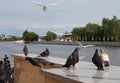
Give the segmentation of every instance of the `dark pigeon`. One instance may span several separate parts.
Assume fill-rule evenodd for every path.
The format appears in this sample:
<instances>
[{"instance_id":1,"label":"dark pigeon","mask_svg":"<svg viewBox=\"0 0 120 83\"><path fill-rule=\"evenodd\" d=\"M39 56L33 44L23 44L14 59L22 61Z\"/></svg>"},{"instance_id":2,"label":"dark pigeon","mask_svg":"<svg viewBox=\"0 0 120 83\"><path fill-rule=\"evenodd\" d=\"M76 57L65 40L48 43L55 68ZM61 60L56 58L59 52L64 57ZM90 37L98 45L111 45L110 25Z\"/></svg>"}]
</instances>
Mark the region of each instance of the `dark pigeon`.
<instances>
[{"instance_id":1,"label":"dark pigeon","mask_svg":"<svg viewBox=\"0 0 120 83\"><path fill-rule=\"evenodd\" d=\"M8 56L6 55L4 55L4 63L7 59L8 61Z\"/></svg>"},{"instance_id":2,"label":"dark pigeon","mask_svg":"<svg viewBox=\"0 0 120 83\"><path fill-rule=\"evenodd\" d=\"M97 68L97 70L104 70L103 67L102 60L98 53L98 49L96 49L94 54L92 58L93 65L94 63Z\"/></svg>"},{"instance_id":3,"label":"dark pigeon","mask_svg":"<svg viewBox=\"0 0 120 83\"><path fill-rule=\"evenodd\" d=\"M46 61L45 59L37 58L26 57L25 59L29 61L32 65L41 67L48 64L49 65L54 65L54 63Z\"/></svg>"},{"instance_id":4,"label":"dark pigeon","mask_svg":"<svg viewBox=\"0 0 120 83\"><path fill-rule=\"evenodd\" d=\"M51 54L50 53L48 49L47 47L46 50L41 53L40 54L41 57L47 57Z\"/></svg>"},{"instance_id":5,"label":"dark pigeon","mask_svg":"<svg viewBox=\"0 0 120 83\"><path fill-rule=\"evenodd\" d=\"M72 54L68 57L66 62L64 66L62 67L70 67L72 64L73 68L77 62L78 64L79 60L79 48L75 48L75 49Z\"/></svg>"},{"instance_id":6,"label":"dark pigeon","mask_svg":"<svg viewBox=\"0 0 120 83\"><path fill-rule=\"evenodd\" d=\"M5 82L3 83L8 83L6 82L10 83L14 83L12 82L14 81L12 75L13 73L11 68L11 64L9 58L8 59L7 55L5 55L4 60L4 66L5 78ZM0 83L2 83L1 81Z\"/></svg>"},{"instance_id":7,"label":"dark pigeon","mask_svg":"<svg viewBox=\"0 0 120 83\"><path fill-rule=\"evenodd\" d=\"M0 60L0 67L4 67L4 64L2 60Z\"/></svg>"},{"instance_id":8,"label":"dark pigeon","mask_svg":"<svg viewBox=\"0 0 120 83\"><path fill-rule=\"evenodd\" d=\"M3 65L4 65L2 60L0 60L0 83L5 83L5 79L6 81L5 77L6 79L5 75L6 77L4 67Z\"/></svg>"},{"instance_id":9,"label":"dark pigeon","mask_svg":"<svg viewBox=\"0 0 120 83\"><path fill-rule=\"evenodd\" d=\"M26 57L28 54L28 49L26 44L23 49L23 53L25 54Z\"/></svg>"}]
</instances>

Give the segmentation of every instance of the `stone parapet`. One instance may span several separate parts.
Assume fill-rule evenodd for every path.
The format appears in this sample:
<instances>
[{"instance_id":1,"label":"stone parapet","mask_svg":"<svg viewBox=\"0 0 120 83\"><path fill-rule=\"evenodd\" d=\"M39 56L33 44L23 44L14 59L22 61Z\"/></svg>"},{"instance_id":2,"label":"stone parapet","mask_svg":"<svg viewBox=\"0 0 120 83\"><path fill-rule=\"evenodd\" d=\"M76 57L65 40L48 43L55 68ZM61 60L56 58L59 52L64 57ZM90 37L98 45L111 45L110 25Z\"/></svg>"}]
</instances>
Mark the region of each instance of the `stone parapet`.
<instances>
[{"instance_id":1,"label":"stone parapet","mask_svg":"<svg viewBox=\"0 0 120 83\"><path fill-rule=\"evenodd\" d=\"M54 57L49 57L45 58L39 57L53 63L55 63L55 64L51 66L49 65L45 65L42 70L41 67L36 66L32 65L29 61L25 60L25 56L20 54L16 54L15 56L14 54L14 83L83 83L81 82L88 83L118 83L120 80L120 76L119 72L120 68L119 66L112 66L112 65L109 67L104 67L105 70L104 71L100 71L96 70L96 65L95 67L93 63L87 62L79 61L79 63L77 63L75 69L73 70L71 70L67 68L63 68L62 66L65 62L67 60L63 59ZM38 55L30 54L27 56L31 57L35 57Z\"/></svg>"}]
</instances>

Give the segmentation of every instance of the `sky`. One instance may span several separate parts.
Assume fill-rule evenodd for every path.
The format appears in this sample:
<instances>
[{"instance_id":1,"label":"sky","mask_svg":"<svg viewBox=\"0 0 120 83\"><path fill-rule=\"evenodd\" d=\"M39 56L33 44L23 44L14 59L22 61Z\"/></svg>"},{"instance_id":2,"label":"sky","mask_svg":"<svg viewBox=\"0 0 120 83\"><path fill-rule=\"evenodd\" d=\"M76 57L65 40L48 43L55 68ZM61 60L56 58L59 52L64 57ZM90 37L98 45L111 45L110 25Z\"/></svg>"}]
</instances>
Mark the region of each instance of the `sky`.
<instances>
[{"instance_id":1,"label":"sky","mask_svg":"<svg viewBox=\"0 0 120 83\"><path fill-rule=\"evenodd\" d=\"M44 4L58 3L57 5L53 6L47 6L47 9L44 13L42 10L41 6L37 5L30 0L0 0L0 35L2 34L18 36L22 36L23 32L26 30L34 32L40 35L41 36L46 35L47 31L53 31L62 34L66 32L70 32L72 31L74 27L80 27L84 26L88 23L96 23L100 25L101 25L101 22L104 17L111 19L114 17L112 16L118 16L116 17L120 18L120 0L33 0L35 1Z\"/></svg>"}]
</instances>

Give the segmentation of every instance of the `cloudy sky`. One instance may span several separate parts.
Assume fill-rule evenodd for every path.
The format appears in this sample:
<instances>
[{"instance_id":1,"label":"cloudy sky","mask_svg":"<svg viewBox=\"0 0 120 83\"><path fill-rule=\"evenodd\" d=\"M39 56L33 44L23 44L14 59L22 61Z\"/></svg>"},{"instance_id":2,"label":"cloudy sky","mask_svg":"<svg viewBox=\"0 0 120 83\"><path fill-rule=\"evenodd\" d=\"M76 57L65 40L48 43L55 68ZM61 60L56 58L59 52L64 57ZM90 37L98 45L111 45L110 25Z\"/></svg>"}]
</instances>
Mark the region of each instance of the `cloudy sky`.
<instances>
[{"instance_id":1,"label":"cloudy sky","mask_svg":"<svg viewBox=\"0 0 120 83\"><path fill-rule=\"evenodd\" d=\"M39 6L33 3L32 0L0 0L0 34L6 34L11 35L22 36L23 31L28 30L28 31L32 31L37 33L40 35L45 35L48 30L54 31L58 33L65 33L66 31L70 32L74 27L83 26L90 22L91 23L96 23L100 25L101 25L101 19L102 21L103 17L110 18L110 19L114 16L118 16L116 17L120 18L120 0L33 0L44 4L57 3L55 2L59 3L55 6L48 6L46 12L43 12L41 6Z\"/></svg>"}]
</instances>

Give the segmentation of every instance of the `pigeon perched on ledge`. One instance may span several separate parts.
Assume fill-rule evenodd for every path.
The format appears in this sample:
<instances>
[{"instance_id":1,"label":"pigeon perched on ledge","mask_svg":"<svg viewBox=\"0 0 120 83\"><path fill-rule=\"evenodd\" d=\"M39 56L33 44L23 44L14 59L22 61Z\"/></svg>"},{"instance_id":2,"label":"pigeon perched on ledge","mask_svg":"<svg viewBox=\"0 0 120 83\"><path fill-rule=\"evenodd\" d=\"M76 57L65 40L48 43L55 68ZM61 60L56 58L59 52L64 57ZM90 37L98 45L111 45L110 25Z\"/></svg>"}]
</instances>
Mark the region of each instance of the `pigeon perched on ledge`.
<instances>
[{"instance_id":1,"label":"pigeon perched on ledge","mask_svg":"<svg viewBox=\"0 0 120 83\"><path fill-rule=\"evenodd\" d=\"M107 53L102 49L100 49L101 54L100 55L101 58L105 67L106 67L110 66L109 57Z\"/></svg>"},{"instance_id":2,"label":"pigeon perched on ledge","mask_svg":"<svg viewBox=\"0 0 120 83\"><path fill-rule=\"evenodd\" d=\"M96 49L94 54L92 58L93 65L94 64L97 68L97 70L104 70L103 67L102 60L98 53L98 49Z\"/></svg>"},{"instance_id":3,"label":"pigeon perched on ledge","mask_svg":"<svg viewBox=\"0 0 120 83\"><path fill-rule=\"evenodd\" d=\"M79 48L76 47L72 54L68 57L66 62L64 66L63 64L63 67L70 67L72 65L74 69L75 64L79 62Z\"/></svg>"},{"instance_id":4,"label":"pigeon perched on ledge","mask_svg":"<svg viewBox=\"0 0 120 83\"><path fill-rule=\"evenodd\" d=\"M23 52L26 57L28 54L28 49L26 44L23 49Z\"/></svg>"},{"instance_id":5,"label":"pigeon perched on ledge","mask_svg":"<svg viewBox=\"0 0 120 83\"><path fill-rule=\"evenodd\" d=\"M46 61L45 59L37 58L26 57L25 60L28 60L32 65L41 67L45 65L54 65L54 63Z\"/></svg>"},{"instance_id":6,"label":"pigeon perched on ledge","mask_svg":"<svg viewBox=\"0 0 120 83\"><path fill-rule=\"evenodd\" d=\"M41 55L37 57L47 57L51 54L50 53L48 49L47 47L46 50L39 54Z\"/></svg>"}]
</instances>

